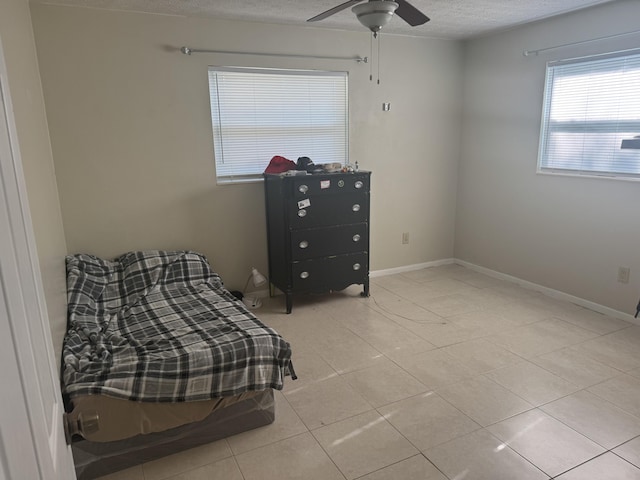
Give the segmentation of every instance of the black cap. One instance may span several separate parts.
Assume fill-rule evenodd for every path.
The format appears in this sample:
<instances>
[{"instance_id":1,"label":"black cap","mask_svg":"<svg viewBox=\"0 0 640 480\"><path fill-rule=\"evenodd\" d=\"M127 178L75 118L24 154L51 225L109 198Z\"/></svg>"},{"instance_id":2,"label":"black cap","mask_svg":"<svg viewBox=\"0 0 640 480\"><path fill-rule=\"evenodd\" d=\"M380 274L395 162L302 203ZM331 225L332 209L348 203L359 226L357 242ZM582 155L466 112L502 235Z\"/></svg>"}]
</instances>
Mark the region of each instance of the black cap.
<instances>
[{"instance_id":1,"label":"black cap","mask_svg":"<svg viewBox=\"0 0 640 480\"><path fill-rule=\"evenodd\" d=\"M311 172L315 170L315 166L312 160L308 157L304 156L305 157L300 157L297 159L297 163L296 170L306 170L307 172Z\"/></svg>"}]
</instances>

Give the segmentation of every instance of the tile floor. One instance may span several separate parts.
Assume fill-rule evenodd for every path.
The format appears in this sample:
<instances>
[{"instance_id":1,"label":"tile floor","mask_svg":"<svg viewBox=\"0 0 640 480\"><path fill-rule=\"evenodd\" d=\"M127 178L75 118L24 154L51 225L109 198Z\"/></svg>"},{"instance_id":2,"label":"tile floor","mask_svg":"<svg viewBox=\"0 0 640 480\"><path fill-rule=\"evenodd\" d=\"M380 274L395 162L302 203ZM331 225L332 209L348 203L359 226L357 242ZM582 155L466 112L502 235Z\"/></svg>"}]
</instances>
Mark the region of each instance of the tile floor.
<instances>
[{"instance_id":1,"label":"tile floor","mask_svg":"<svg viewBox=\"0 0 640 480\"><path fill-rule=\"evenodd\" d=\"M618 320L452 264L372 279L370 299L360 298L358 286L330 295L294 299L293 314L285 315L283 297L271 299L256 314L281 333L292 345L298 381L287 381L283 392L276 392L276 422L271 425L139 466L102 478L112 480L288 480L353 480L500 480L556 479L561 480L640 480L640 326Z\"/></svg>"}]
</instances>

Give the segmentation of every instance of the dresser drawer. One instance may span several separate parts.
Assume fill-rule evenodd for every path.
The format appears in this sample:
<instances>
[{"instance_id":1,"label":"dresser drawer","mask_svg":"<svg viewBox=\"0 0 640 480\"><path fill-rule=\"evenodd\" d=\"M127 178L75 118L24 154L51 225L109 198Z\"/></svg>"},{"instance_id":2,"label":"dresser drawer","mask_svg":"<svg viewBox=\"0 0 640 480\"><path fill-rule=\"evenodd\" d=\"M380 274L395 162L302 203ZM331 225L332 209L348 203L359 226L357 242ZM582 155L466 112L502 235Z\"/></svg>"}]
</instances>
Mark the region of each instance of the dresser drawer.
<instances>
[{"instance_id":1,"label":"dresser drawer","mask_svg":"<svg viewBox=\"0 0 640 480\"><path fill-rule=\"evenodd\" d=\"M365 192L369 192L370 187L368 174L350 173L352 174L338 174L310 175L293 178L291 184L293 197L298 199L314 195L325 195L342 193Z\"/></svg>"},{"instance_id":2,"label":"dresser drawer","mask_svg":"<svg viewBox=\"0 0 640 480\"><path fill-rule=\"evenodd\" d=\"M349 194L312 196L298 201L291 200L289 204L289 222L290 228L294 229L343 224L363 223L368 221L369 215L369 195L364 193Z\"/></svg>"},{"instance_id":3,"label":"dresser drawer","mask_svg":"<svg viewBox=\"0 0 640 480\"><path fill-rule=\"evenodd\" d=\"M363 251L358 253L306 260L292 263L292 283L294 292L306 292L336 290L341 290L354 283L364 283L368 278L368 253Z\"/></svg>"},{"instance_id":4,"label":"dresser drawer","mask_svg":"<svg viewBox=\"0 0 640 480\"><path fill-rule=\"evenodd\" d=\"M291 231L291 258L294 260L299 260L364 251L368 250L368 223L355 224L297 230Z\"/></svg>"}]
</instances>

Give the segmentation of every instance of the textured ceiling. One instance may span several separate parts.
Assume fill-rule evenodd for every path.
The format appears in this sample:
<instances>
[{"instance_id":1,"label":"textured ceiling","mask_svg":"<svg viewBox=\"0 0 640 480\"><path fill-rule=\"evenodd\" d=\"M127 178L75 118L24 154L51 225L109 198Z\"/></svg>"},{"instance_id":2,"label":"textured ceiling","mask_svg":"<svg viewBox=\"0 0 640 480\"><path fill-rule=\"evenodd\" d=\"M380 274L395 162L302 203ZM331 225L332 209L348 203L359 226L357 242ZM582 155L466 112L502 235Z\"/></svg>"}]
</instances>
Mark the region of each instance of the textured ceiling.
<instances>
[{"instance_id":1,"label":"textured ceiling","mask_svg":"<svg viewBox=\"0 0 640 480\"><path fill-rule=\"evenodd\" d=\"M418 36L462 39L476 36L614 0L410 0L410 3L430 17L432 21L417 27L410 27L396 16L382 32ZM346 1L344 0L316 0L312 1L282 0L30 0L34 3L80 6L118 10L203 17L213 17L272 23L301 25L348 30L363 30L351 10L347 9L321 22L305 23L307 19Z\"/></svg>"}]
</instances>

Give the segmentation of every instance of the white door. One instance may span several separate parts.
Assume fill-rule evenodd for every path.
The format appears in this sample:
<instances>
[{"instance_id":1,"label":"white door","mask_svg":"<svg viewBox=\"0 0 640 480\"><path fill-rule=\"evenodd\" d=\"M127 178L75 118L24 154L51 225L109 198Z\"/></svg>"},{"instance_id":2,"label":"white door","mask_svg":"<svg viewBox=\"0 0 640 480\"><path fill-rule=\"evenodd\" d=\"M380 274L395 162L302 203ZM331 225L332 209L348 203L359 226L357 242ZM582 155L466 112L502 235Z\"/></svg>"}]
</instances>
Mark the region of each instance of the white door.
<instances>
[{"instance_id":1,"label":"white door","mask_svg":"<svg viewBox=\"0 0 640 480\"><path fill-rule=\"evenodd\" d=\"M58 376L54 359L51 336L23 175L2 47L0 42L0 480L60 480L75 479L71 450L65 442L62 420L63 409Z\"/></svg>"}]
</instances>

